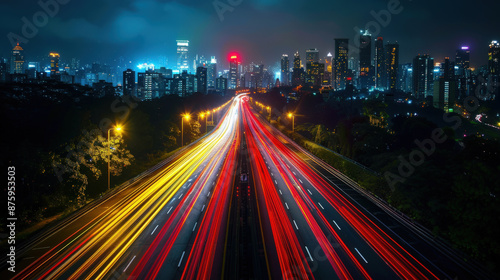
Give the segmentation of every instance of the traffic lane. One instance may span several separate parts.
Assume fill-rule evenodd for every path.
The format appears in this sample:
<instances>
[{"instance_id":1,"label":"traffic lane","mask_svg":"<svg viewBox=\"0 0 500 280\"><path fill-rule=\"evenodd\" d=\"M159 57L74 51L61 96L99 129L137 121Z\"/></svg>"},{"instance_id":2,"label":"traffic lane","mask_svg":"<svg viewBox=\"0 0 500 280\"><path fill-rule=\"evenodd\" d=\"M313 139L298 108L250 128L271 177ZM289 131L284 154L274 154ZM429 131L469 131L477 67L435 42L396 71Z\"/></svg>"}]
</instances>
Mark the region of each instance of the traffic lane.
<instances>
[{"instance_id":1,"label":"traffic lane","mask_svg":"<svg viewBox=\"0 0 500 280\"><path fill-rule=\"evenodd\" d=\"M316 188L306 177L302 175L305 172L311 172L306 170L301 170L297 168L292 160L281 153L282 158L291 173L290 175L294 178L297 184L302 190L306 198L310 200L327 220L332 228L336 231L353 255L355 255L366 270L375 279L399 279L399 278L362 236L351 226L338 211L335 207L328 202ZM320 223L322 222L319 218L316 222Z\"/></svg>"},{"instance_id":2,"label":"traffic lane","mask_svg":"<svg viewBox=\"0 0 500 280\"><path fill-rule=\"evenodd\" d=\"M467 275L466 271L447 260L447 257L444 256L427 242L422 239L422 237L412 232L390 215L382 208L358 192L356 188L345 183L339 177L339 172L316 159L312 156L294 146L291 148L296 149L297 153L301 153L303 158L307 158L306 162L310 166L329 183L331 187L336 189L345 194L345 198L353 204L358 205L363 214L370 217L372 221L401 246L421 263L415 263L415 265L420 265L424 264L424 267L431 268L435 274L442 278L455 278L448 275ZM457 272L462 270L462 274Z\"/></svg>"}]
</instances>

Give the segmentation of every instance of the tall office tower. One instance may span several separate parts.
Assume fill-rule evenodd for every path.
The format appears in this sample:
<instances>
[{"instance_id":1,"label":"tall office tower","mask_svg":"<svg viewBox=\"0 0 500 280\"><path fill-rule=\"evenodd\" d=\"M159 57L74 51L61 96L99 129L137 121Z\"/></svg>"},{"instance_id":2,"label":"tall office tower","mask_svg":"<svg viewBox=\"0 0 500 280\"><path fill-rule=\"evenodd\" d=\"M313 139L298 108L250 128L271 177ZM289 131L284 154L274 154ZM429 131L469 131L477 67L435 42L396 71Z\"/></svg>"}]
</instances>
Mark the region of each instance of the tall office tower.
<instances>
[{"instance_id":1,"label":"tall office tower","mask_svg":"<svg viewBox=\"0 0 500 280\"><path fill-rule=\"evenodd\" d=\"M371 53L371 49L372 43L371 45L372 38L371 34L367 31L362 32L360 37L359 64L359 84L361 89L366 89L371 87L373 79L372 74Z\"/></svg>"},{"instance_id":2,"label":"tall office tower","mask_svg":"<svg viewBox=\"0 0 500 280\"><path fill-rule=\"evenodd\" d=\"M216 89L217 93L222 94L220 95L225 95L228 87L228 80L222 76L218 77L220 78L216 78Z\"/></svg>"},{"instance_id":3,"label":"tall office tower","mask_svg":"<svg viewBox=\"0 0 500 280\"><path fill-rule=\"evenodd\" d=\"M289 85L289 59L287 54L283 54L281 60L281 77L280 84L281 86L285 86Z\"/></svg>"},{"instance_id":4,"label":"tall office tower","mask_svg":"<svg viewBox=\"0 0 500 280\"><path fill-rule=\"evenodd\" d=\"M469 95L471 88L472 82L471 78L470 63L470 48L467 46L463 46L456 51L455 64L455 74L457 81L458 92L457 93L457 99L458 97L462 98Z\"/></svg>"},{"instance_id":5,"label":"tall office tower","mask_svg":"<svg viewBox=\"0 0 500 280\"><path fill-rule=\"evenodd\" d=\"M407 63L399 66L399 68L398 73L399 71L398 78L399 82L398 83L398 88L402 91L406 93L408 93L412 92L412 83L413 71L413 67L412 63Z\"/></svg>"},{"instance_id":6,"label":"tall office tower","mask_svg":"<svg viewBox=\"0 0 500 280\"><path fill-rule=\"evenodd\" d=\"M325 83L323 84L326 84L330 86L332 85L333 73L333 56L330 52L327 55L326 59L325 57L325 68L326 66L325 73Z\"/></svg>"},{"instance_id":7,"label":"tall office tower","mask_svg":"<svg viewBox=\"0 0 500 280\"><path fill-rule=\"evenodd\" d=\"M187 40L177 40L177 68L181 74L183 70L184 71L189 71L189 61L188 57L189 47L189 41Z\"/></svg>"},{"instance_id":8,"label":"tall office tower","mask_svg":"<svg viewBox=\"0 0 500 280\"><path fill-rule=\"evenodd\" d=\"M60 55L57 53L52 52L49 54L50 62L50 74L51 76L58 75L60 74L59 65Z\"/></svg>"},{"instance_id":9,"label":"tall office tower","mask_svg":"<svg viewBox=\"0 0 500 280\"><path fill-rule=\"evenodd\" d=\"M310 86L317 87L321 87L323 82L323 79L325 75L325 66L323 63L315 62L310 62L312 63L308 63L306 79L306 83Z\"/></svg>"},{"instance_id":10,"label":"tall office tower","mask_svg":"<svg viewBox=\"0 0 500 280\"><path fill-rule=\"evenodd\" d=\"M238 85L239 75L238 73L239 59L237 55L232 55L231 54L229 63L230 63L229 75L228 84L228 89L236 89Z\"/></svg>"},{"instance_id":11,"label":"tall office tower","mask_svg":"<svg viewBox=\"0 0 500 280\"><path fill-rule=\"evenodd\" d=\"M309 64L315 62L319 62L319 51L316 49L307 49L306 52L306 64Z\"/></svg>"},{"instance_id":12,"label":"tall office tower","mask_svg":"<svg viewBox=\"0 0 500 280\"><path fill-rule=\"evenodd\" d=\"M198 80L197 87L197 91L203 94L207 94L207 68L202 66L198 66L196 72L196 76Z\"/></svg>"},{"instance_id":13,"label":"tall office tower","mask_svg":"<svg viewBox=\"0 0 500 280\"><path fill-rule=\"evenodd\" d=\"M342 90L346 88L346 81L348 73L348 39L335 39L335 80L335 90Z\"/></svg>"},{"instance_id":14,"label":"tall office tower","mask_svg":"<svg viewBox=\"0 0 500 280\"><path fill-rule=\"evenodd\" d=\"M301 66L302 62L299 54L298 51L294 54L293 70L292 73L292 86L296 87L297 86L302 85L304 82L304 70Z\"/></svg>"},{"instance_id":15,"label":"tall office tower","mask_svg":"<svg viewBox=\"0 0 500 280\"><path fill-rule=\"evenodd\" d=\"M465 74L465 70L469 68L470 68L470 51L468 46L464 46L462 47L456 51L455 63L456 69L455 74L458 76L462 76Z\"/></svg>"},{"instance_id":16,"label":"tall office tower","mask_svg":"<svg viewBox=\"0 0 500 280\"><path fill-rule=\"evenodd\" d=\"M159 73L152 70L148 70L143 73L138 73L138 79L137 96L144 100L150 100L154 98L159 98L165 94L165 88L163 76Z\"/></svg>"},{"instance_id":17,"label":"tall office tower","mask_svg":"<svg viewBox=\"0 0 500 280\"><path fill-rule=\"evenodd\" d=\"M396 89L397 89L397 78L399 63L399 45L396 41L396 43L390 43L386 44L386 70L387 84L386 88L391 90Z\"/></svg>"},{"instance_id":18,"label":"tall office tower","mask_svg":"<svg viewBox=\"0 0 500 280\"><path fill-rule=\"evenodd\" d=\"M128 69L123 72L123 95L127 95L136 96L136 86L135 81L136 83L135 71L131 70L132 69Z\"/></svg>"},{"instance_id":19,"label":"tall office tower","mask_svg":"<svg viewBox=\"0 0 500 280\"><path fill-rule=\"evenodd\" d=\"M443 78L447 80L455 80L455 65L454 63L450 61L449 57L445 57L445 61L440 65L440 74L441 72L440 78Z\"/></svg>"},{"instance_id":20,"label":"tall office tower","mask_svg":"<svg viewBox=\"0 0 500 280\"><path fill-rule=\"evenodd\" d=\"M422 99L429 95L433 94L432 84L433 86L433 79L434 59L429 56L429 55L425 54L416 56L413 61L413 93L418 99Z\"/></svg>"},{"instance_id":21,"label":"tall office tower","mask_svg":"<svg viewBox=\"0 0 500 280\"><path fill-rule=\"evenodd\" d=\"M385 51L382 37L378 37L375 43L375 85L376 89L380 90L384 90L385 89L387 84L386 73L386 68Z\"/></svg>"},{"instance_id":22,"label":"tall office tower","mask_svg":"<svg viewBox=\"0 0 500 280\"><path fill-rule=\"evenodd\" d=\"M10 62L10 73L13 74L23 74L24 72L25 67L24 52L23 48L19 45L19 41L16 46L13 48L11 57Z\"/></svg>"},{"instance_id":23,"label":"tall office tower","mask_svg":"<svg viewBox=\"0 0 500 280\"><path fill-rule=\"evenodd\" d=\"M457 84L455 80L455 71L454 63L449 61L449 57L445 57L445 61L440 64L440 75L438 79L434 82L433 88L433 107L441 109L447 112L453 108L456 92L456 88Z\"/></svg>"},{"instance_id":24,"label":"tall office tower","mask_svg":"<svg viewBox=\"0 0 500 280\"><path fill-rule=\"evenodd\" d=\"M488 69L490 74L493 75L500 75L500 43L497 41L492 41L489 46L488 57Z\"/></svg>"},{"instance_id":25,"label":"tall office tower","mask_svg":"<svg viewBox=\"0 0 500 280\"><path fill-rule=\"evenodd\" d=\"M0 83L3 82L5 82L7 78L7 65L2 57L1 59L0 57Z\"/></svg>"},{"instance_id":26,"label":"tall office tower","mask_svg":"<svg viewBox=\"0 0 500 280\"><path fill-rule=\"evenodd\" d=\"M319 64L319 51L316 49L307 49L306 52L306 83L310 86L319 86L321 85L320 70L324 75L324 64L320 64L323 66L322 72Z\"/></svg>"},{"instance_id":27,"label":"tall office tower","mask_svg":"<svg viewBox=\"0 0 500 280\"><path fill-rule=\"evenodd\" d=\"M215 85L217 76L217 61L214 55L213 57L212 55L210 63L208 64L207 71L207 87L210 89L215 89Z\"/></svg>"}]
</instances>

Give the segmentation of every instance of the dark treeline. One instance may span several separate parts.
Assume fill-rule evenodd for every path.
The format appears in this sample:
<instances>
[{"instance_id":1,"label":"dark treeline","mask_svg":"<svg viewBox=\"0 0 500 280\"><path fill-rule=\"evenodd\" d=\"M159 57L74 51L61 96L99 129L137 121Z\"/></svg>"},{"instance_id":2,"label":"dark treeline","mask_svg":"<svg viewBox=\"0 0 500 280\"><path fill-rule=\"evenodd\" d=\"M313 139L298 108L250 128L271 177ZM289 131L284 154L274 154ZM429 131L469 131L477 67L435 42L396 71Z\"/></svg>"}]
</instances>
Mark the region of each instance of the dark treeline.
<instances>
[{"instance_id":1,"label":"dark treeline","mask_svg":"<svg viewBox=\"0 0 500 280\"><path fill-rule=\"evenodd\" d=\"M295 131L308 139L354 160L381 174L380 180L363 181L361 185L428 228L437 236L443 237L455 246L499 273L500 253L500 199L500 143L497 132L488 133L494 137L479 137L482 127L454 114L448 115L448 122L444 121L443 111L426 106L391 103L385 103L376 98L368 100L339 100L312 93L303 93L298 100L287 100L279 89L275 89L267 94L255 95L256 100L273 107L273 119L291 129L291 123L285 114L289 112L295 112ZM433 132L437 129L442 132L443 143L434 142L435 148L427 141L427 150L421 148L415 141L422 142L427 139L432 139ZM480 111L497 109L498 102L482 103ZM423 158L416 156L419 151Z\"/></svg>"},{"instance_id":2,"label":"dark treeline","mask_svg":"<svg viewBox=\"0 0 500 280\"><path fill-rule=\"evenodd\" d=\"M210 110L225 103L230 97L196 94L183 98L171 95L150 101L137 101L132 98L113 96L96 97L90 88L56 83L52 85L22 84L0 84L1 128L4 133L0 143L1 162L3 166L16 166L16 214L19 220L18 230L28 227L45 218L64 212L68 213L107 190L107 166L108 150L103 147L111 145L113 149L111 164L111 188L139 174L166 157L170 153L181 146L181 114L190 112L192 118L184 123L184 144L194 141L206 132L205 121L198 122L197 112ZM124 126L121 134L111 131L111 143L107 143L107 130L117 124ZM57 172L62 173L59 179ZM214 121L219 117L216 113Z\"/></svg>"}]
</instances>

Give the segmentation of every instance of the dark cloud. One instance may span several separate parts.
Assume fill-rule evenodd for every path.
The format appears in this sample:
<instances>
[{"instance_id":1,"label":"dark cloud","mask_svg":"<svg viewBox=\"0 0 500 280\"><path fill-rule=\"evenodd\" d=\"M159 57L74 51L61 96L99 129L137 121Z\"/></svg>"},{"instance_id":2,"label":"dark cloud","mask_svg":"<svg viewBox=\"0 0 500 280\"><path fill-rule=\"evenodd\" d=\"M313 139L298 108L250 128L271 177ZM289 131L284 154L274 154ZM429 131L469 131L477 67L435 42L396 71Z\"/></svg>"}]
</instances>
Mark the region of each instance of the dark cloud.
<instances>
[{"instance_id":1,"label":"dark cloud","mask_svg":"<svg viewBox=\"0 0 500 280\"><path fill-rule=\"evenodd\" d=\"M334 37L354 38L356 26L363 29L367 24L376 20L372 14L387 8L389 0L328 1L260 0L217 0L231 8L224 12L221 20L212 0L163 1L159 0L110 0L104 1L90 0L84 1L70 0L66 5L62 5L59 12L24 46L29 56L44 56L49 50L58 50L65 57L80 57L85 61L122 56L135 60L164 56L173 62L175 58L175 39L187 39L191 41L192 54L214 55L223 60L229 51L238 51L245 62L261 62L274 65L282 53L292 54L298 49L304 56L306 48L319 48L321 57L334 50ZM426 52L440 60L445 56L453 56L456 49L462 45L470 45L472 49L472 64L478 66L486 62L486 52L489 41L500 38L498 27L500 22L498 1L459 1L401 0L402 13L392 16L388 26L381 27L379 35L390 41L398 41L401 46L401 62L409 62L415 54ZM6 37L10 31L21 35L22 17L32 19L34 13L41 10L36 0L4 2L0 4L2 23L0 33L5 34L0 50L0 54L7 55L11 45ZM239 4L231 7L230 2Z\"/></svg>"}]
</instances>

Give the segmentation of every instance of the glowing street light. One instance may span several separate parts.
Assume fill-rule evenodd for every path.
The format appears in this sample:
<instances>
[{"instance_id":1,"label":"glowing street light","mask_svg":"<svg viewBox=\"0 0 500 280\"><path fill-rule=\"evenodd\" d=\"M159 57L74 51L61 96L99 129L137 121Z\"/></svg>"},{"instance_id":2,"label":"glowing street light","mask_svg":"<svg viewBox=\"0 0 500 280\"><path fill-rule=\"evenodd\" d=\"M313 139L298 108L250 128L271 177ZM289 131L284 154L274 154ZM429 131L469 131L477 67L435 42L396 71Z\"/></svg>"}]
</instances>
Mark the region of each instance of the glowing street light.
<instances>
[{"instance_id":1,"label":"glowing street light","mask_svg":"<svg viewBox=\"0 0 500 280\"><path fill-rule=\"evenodd\" d=\"M288 117L292 119L292 132L294 132L294 117L295 117L293 113L288 113Z\"/></svg>"},{"instance_id":2,"label":"glowing street light","mask_svg":"<svg viewBox=\"0 0 500 280\"><path fill-rule=\"evenodd\" d=\"M184 144L183 143L183 138L184 132L183 134L183 129L184 117L188 122L190 119L190 115L188 114L182 114L184 115L180 115L182 116L181 125L181 148Z\"/></svg>"},{"instance_id":3,"label":"glowing street light","mask_svg":"<svg viewBox=\"0 0 500 280\"><path fill-rule=\"evenodd\" d=\"M113 128L108 129L108 136L107 141L108 139L108 145L110 145L108 148L108 171L107 169L108 177L108 192L110 189L110 167L111 155L110 134L111 130L115 130L117 132L121 132L122 130L122 126L118 125L115 127L111 127Z\"/></svg>"}]
</instances>

